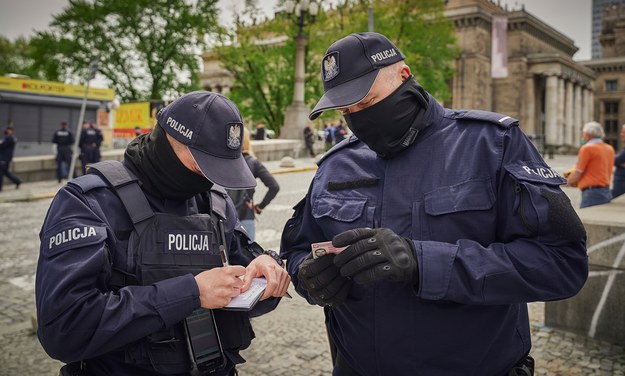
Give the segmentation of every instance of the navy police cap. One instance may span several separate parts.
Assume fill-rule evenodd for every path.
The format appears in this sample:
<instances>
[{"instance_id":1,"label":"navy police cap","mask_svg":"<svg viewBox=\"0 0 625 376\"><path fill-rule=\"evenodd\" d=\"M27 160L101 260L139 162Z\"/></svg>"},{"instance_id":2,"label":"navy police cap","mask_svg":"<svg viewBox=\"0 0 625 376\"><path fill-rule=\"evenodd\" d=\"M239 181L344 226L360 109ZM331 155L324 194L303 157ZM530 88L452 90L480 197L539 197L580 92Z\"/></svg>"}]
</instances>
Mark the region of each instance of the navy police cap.
<instances>
[{"instance_id":1,"label":"navy police cap","mask_svg":"<svg viewBox=\"0 0 625 376\"><path fill-rule=\"evenodd\" d=\"M316 118L325 110L347 107L356 104L367 96L381 68L394 64L405 59L400 50L387 38L379 33L366 32L364 33L351 34L337 41L327 49L321 65L321 75L325 92L308 117L312 120Z\"/></svg>"},{"instance_id":2,"label":"navy police cap","mask_svg":"<svg viewBox=\"0 0 625 376\"><path fill-rule=\"evenodd\" d=\"M223 95L206 91L196 91L183 95L164 108L157 115L158 124L171 136L178 141L187 146L196 163L206 178L212 182L227 188L241 189L255 187L256 181L242 155L243 123L238 109L235 104Z\"/></svg>"}]
</instances>

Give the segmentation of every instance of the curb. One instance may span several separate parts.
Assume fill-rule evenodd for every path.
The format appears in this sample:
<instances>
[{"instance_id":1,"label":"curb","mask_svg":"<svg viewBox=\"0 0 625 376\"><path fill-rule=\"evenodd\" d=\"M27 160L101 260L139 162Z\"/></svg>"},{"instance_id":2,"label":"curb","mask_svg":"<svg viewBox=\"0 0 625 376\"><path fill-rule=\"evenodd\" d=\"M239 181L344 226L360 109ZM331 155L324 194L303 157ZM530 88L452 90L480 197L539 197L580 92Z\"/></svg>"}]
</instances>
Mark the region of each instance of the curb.
<instances>
[{"instance_id":1,"label":"curb","mask_svg":"<svg viewBox=\"0 0 625 376\"><path fill-rule=\"evenodd\" d=\"M34 194L28 193L24 195L16 197L9 197L5 199L0 197L0 203L25 202L27 202L53 198L57 192L46 192ZM274 175L280 174L301 172L318 170L316 165L314 166L303 167L283 168L269 171Z\"/></svg>"},{"instance_id":2,"label":"curb","mask_svg":"<svg viewBox=\"0 0 625 376\"><path fill-rule=\"evenodd\" d=\"M312 171L317 170L317 166L310 166L308 167L302 167L284 168L270 171L270 173L274 175L279 174L290 173L295 172L299 172Z\"/></svg>"}]
</instances>

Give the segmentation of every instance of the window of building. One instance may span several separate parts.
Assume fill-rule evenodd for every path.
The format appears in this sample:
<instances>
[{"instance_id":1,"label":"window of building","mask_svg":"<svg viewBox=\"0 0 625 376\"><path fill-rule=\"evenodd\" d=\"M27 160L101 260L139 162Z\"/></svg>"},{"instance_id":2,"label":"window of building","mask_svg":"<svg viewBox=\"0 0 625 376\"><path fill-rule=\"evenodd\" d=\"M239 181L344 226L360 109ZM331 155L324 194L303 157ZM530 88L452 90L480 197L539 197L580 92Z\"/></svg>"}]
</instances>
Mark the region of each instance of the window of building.
<instances>
[{"instance_id":1,"label":"window of building","mask_svg":"<svg viewBox=\"0 0 625 376\"><path fill-rule=\"evenodd\" d=\"M619 107L619 103L617 102L605 102L604 105L604 111L606 115L606 116L611 115L618 115Z\"/></svg>"},{"instance_id":2,"label":"window of building","mask_svg":"<svg viewBox=\"0 0 625 376\"><path fill-rule=\"evenodd\" d=\"M606 80L605 83L605 90L608 91L617 91L618 89L618 80Z\"/></svg>"},{"instance_id":3,"label":"window of building","mask_svg":"<svg viewBox=\"0 0 625 376\"><path fill-rule=\"evenodd\" d=\"M608 136L609 135L617 134L619 130L619 125L617 120L606 120L605 123L605 132Z\"/></svg>"}]
</instances>

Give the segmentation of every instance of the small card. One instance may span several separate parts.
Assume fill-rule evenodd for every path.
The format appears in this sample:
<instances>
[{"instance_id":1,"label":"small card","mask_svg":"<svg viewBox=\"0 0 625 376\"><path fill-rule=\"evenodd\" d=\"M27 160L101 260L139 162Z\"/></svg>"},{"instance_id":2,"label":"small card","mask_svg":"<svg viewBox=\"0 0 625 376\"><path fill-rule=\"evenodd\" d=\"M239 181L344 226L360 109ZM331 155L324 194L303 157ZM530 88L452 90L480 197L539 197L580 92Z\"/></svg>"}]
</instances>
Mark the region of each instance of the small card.
<instances>
[{"instance_id":1,"label":"small card","mask_svg":"<svg viewBox=\"0 0 625 376\"><path fill-rule=\"evenodd\" d=\"M253 278L250 288L248 290L233 298L228 305L227 305L222 309L231 310L242 310L244 311L251 310L255 305L263 294L265 290L267 284L266 279L261 277Z\"/></svg>"},{"instance_id":2,"label":"small card","mask_svg":"<svg viewBox=\"0 0 625 376\"><path fill-rule=\"evenodd\" d=\"M313 259L320 257L329 253L335 254L339 253L348 247L334 247L331 241L324 241L326 242L312 243L311 248Z\"/></svg>"}]
</instances>

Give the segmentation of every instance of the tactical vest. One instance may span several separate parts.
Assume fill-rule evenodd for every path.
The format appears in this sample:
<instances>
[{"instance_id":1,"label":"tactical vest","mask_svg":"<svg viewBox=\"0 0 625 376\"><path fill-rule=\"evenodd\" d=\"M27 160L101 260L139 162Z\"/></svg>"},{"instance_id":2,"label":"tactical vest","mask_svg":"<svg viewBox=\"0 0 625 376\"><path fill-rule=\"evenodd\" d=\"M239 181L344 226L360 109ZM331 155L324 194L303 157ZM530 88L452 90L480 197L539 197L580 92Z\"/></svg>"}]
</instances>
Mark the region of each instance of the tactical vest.
<instances>
[{"instance_id":1,"label":"tactical vest","mask_svg":"<svg viewBox=\"0 0 625 376\"><path fill-rule=\"evenodd\" d=\"M223 265L219 252L219 245L226 243L220 222L225 221L226 206L225 189L218 187L211 188L210 197L211 213L180 216L154 212L148 202L138 183L137 178L118 161L103 161L89 166L95 171L113 188L120 199L133 223L134 228L130 235L126 260L113 260L113 273L110 284L112 291L131 285L148 285L166 279L191 273L195 275L205 270ZM188 373L191 367L183 323L181 322L170 328L152 334L127 346L125 350L126 362L165 374ZM213 310L224 351L229 360L235 364L244 362L238 351L247 348L255 336L247 312Z\"/></svg>"}]
</instances>

